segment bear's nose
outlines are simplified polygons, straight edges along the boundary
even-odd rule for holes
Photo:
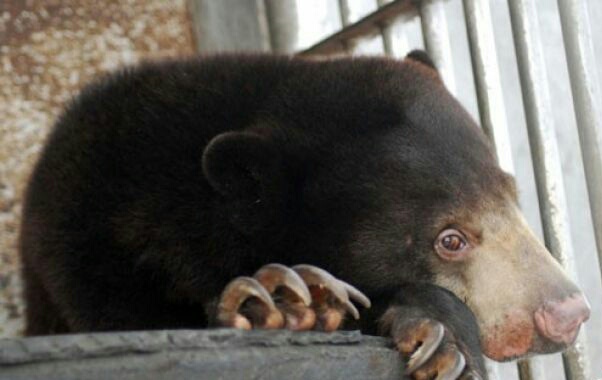
[[[578,293],[559,301],[548,301],[536,311],[534,317],[535,323],[540,333],[547,338],[557,343],[570,344],[574,341],[579,330],[581,324],[589,318],[590,314],[590,307],[586,298],[582,294]]]

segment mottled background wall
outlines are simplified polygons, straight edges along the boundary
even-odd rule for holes
[[[27,177],[48,131],[61,108],[83,85],[96,76],[124,64],[131,64],[142,59],[153,59],[169,56],[191,55],[195,50],[185,0],[0,0],[0,337],[16,335],[22,327],[20,295],[19,264],[16,253],[16,247],[22,194]]]

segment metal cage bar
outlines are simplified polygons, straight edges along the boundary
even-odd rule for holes
[[[422,0],[419,7],[425,46],[438,69],[446,86],[451,93],[456,94],[456,87],[449,34],[444,7],[443,0]]]
[[[264,0],[266,14],[269,30],[269,36],[271,44],[271,51],[278,53],[294,53],[295,47],[297,41],[298,19],[297,10],[295,4],[295,0]]]
[[[482,127],[494,144],[499,163],[502,169],[510,173],[514,173],[515,169],[513,160],[502,89],[500,77],[494,36],[492,27],[491,12],[488,0],[464,0],[463,3],[472,62],[476,86],[477,96]]]
[[[389,56],[393,56],[393,50],[394,52],[393,43],[392,33],[391,26],[391,22],[381,25],[381,33],[385,55]],[[377,0],[377,4],[379,8],[384,6],[390,1],[386,0]]]
[[[338,0],[340,18],[341,20],[341,24],[343,28],[348,26],[350,23],[350,11],[349,4],[347,0]]]
[[[574,263],[561,167],[557,140],[555,135],[545,62],[542,49],[535,1],[531,0],[510,0],[509,5],[512,28],[516,51],[529,139],[534,167],[540,210],[546,245],[551,252],[573,278],[576,277]],[[563,354],[566,378],[572,380],[590,380],[584,331],[582,330],[574,346]]]
[[[381,32],[383,44],[383,48],[386,56],[393,56],[394,53],[392,33],[391,27],[392,26],[388,25],[386,26],[381,28]]]
[[[558,4],[571,85],[581,149],[591,210],[600,268],[602,272],[602,128],[602,111],[600,104],[596,101],[601,95],[596,72],[596,65],[592,43],[590,23],[586,3],[582,0],[558,0]]]
[[[519,380],[545,379],[544,372],[541,363],[538,362],[537,359],[531,359],[529,360],[521,360],[517,363],[518,369]]]
[[[349,26],[350,22],[350,11],[349,4],[347,0],[338,0],[338,6],[340,21],[343,29]],[[340,45],[347,54],[352,48],[352,44],[353,40],[348,39],[340,41]]]
[[[266,52],[271,51],[271,46],[268,23],[264,1],[260,0],[252,0],[241,2],[237,0],[224,0],[220,1],[204,0],[189,0],[188,5],[192,23],[192,31],[196,39],[197,51],[202,53],[211,52],[238,51],[261,51]]]

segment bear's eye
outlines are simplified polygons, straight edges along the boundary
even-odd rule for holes
[[[436,241],[435,246],[436,251],[442,258],[450,260],[459,260],[463,258],[467,250],[468,244],[465,236],[459,231],[455,229],[446,229],[440,233]]]
[[[453,251],[457,251],[461,249],[465,246],[465,243],[460,235],[448,235],[443,238],[441,242],[442,246],[448,250]]]

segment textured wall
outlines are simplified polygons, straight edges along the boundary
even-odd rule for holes
[[[130,64],[143,59],[192,54],[194,45],[185,0],[46,0],[0,0],[0,337],[17,335],[22,327],[20,295],[19,265],[16,249],[22,194],[26,180],[47,133],[63,104],[73,96],[81,86],[99,74],[124,64]]]

